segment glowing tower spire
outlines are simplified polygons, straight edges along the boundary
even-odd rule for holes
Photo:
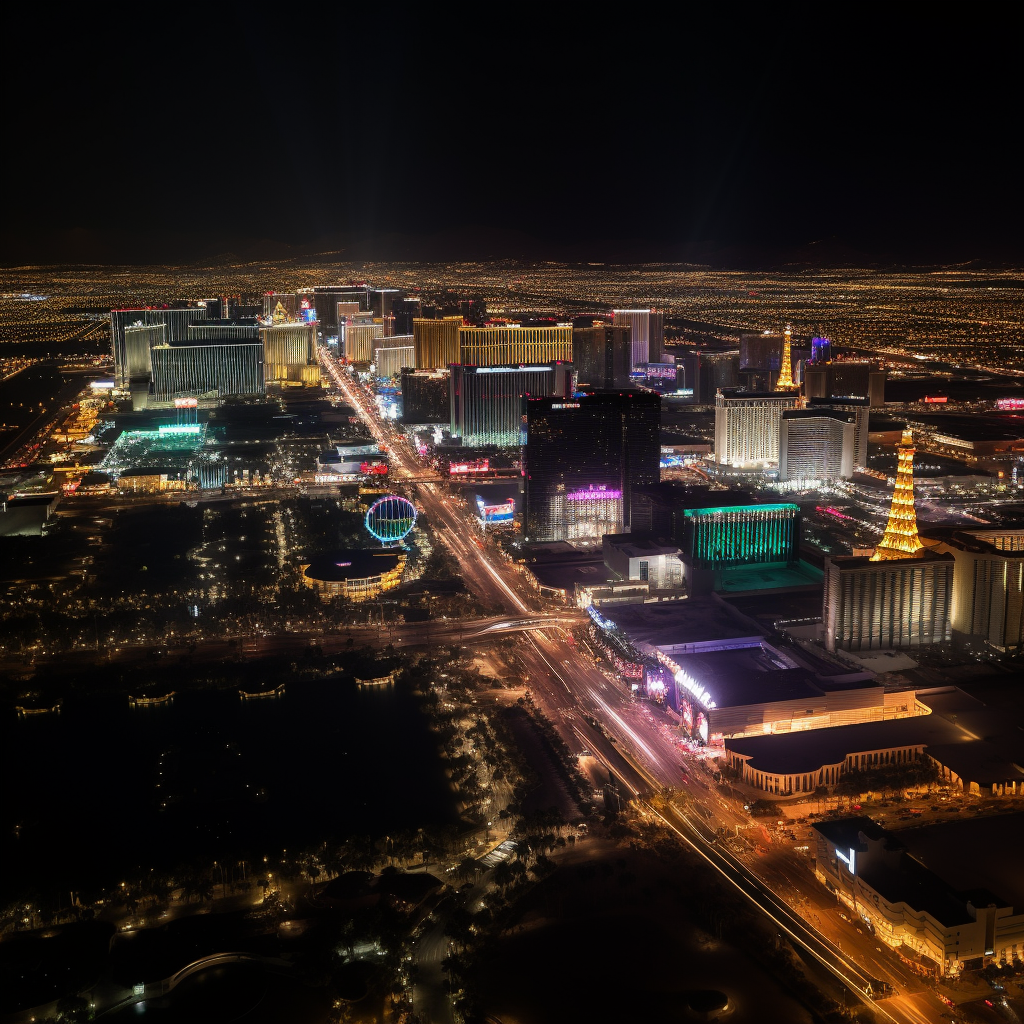
[[[791,364],[791,330],[788,325],[784,332],[784,344],[781,362],[780,373],[775,387],[775,391],[788,391],[795,390],[797,385],[793,382]]]
[[[883,537],[871,558],[875,561],[916,557],[922,552],[923,545],[918,536],[914,498],[913,459],[915,452],[911,429],[904,429],[901,443],[898,447],[898,464],[896,482],[892,500],[889,518]]]

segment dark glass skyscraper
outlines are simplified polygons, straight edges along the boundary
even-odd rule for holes
[[[338,329],[337,302],[358,302],[361,310],[368,312],[371,308],[371,288],[367,285],[345,285],[316,287],[313,291],[313,303],[322,334],[326,336],[337,336]]]
[[[579,383],[598,389],[628,387],[631,364],[631,330],[629,326],[597,325],[583,328],[574,328],[572,334],[572,346],[573,362],[576,367]]]
[[[660,396],[649,392],[631,391],[600,391],[568,401],[560,398],[523,399],[527,438],[523,451],[524,495],[524,538],[531,542],[595,538],[629,528],[631,488],[656,484],[660,475]]]

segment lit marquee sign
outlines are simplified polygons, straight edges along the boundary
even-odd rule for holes
[[[838,859],[846,865],[851,874],[855,874],[856,854],[854,849],[850,847],[848,856],[838,849],[835,851]]]
[[[672,672],[675,682],[689,692],[700,704],[709,709],[713,709],[718,706],[707,689],[675,663],[670,657],[659,651],[657,655],[659,661]]]
[[[552,403],[550,407],[551,410],[576,409],[580,408],[580,403]]]
[[[1024,410],[1024,398],[1002,398],[996,400],[996,408],[1002,411],[1020,411]]]
[[[198,402],[197,398],[191,397],[193,398],[176,398],[174,401],[175,408],[178,409],[197,408]]]
[[[199,434],[203,428],[197,424],[185,424],[183,425],[169,425],[159,426],[158,433],[160,436],[169,435],[190,435]]]

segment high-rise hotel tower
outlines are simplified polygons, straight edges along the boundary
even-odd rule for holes
[[[523,453],[524,493],[524,537],[529,541],[550,541],[595,538],[619,532],[630,524],[632,489],[657,483],[660,475],[660,395],[645,391],[597,392],[567,400],[557,397],[523,399],[527,435]]]
[[[557,396],[564,400],[572,400],[574,388],[574,376],[572,363],[553,362],[546,365],[525,365],[480,367],[453,364],[449,381],[451,418],[450,430],[453,437],[460,437],[465,446],[482,446],[517,447],[522,444],[522,420],[521,399],[525,396],[539,397]]]
[[[715,459],[719,464],[741,467],[776,463],[779,457],[779,443],[781,418],[784,411],[799,408],[799,396],[791,392],[753,393],[724,388],[717,393],[715,401]]]
[[[451,364],[460,362],[459,332],[463,325],[462,316],[445,316],[440,319],[414,318],[412,322],[412,329],[415,365],[416,369],[441,369]]]
[[[950,615],[953,592],[954,556],[947,552],[939,553],[925,548],[918,537],[914,504],[913,469],[914,448],[910,431],[905,431],[899,450],[899,465],[889,520],[883,537],[872,557],[826,557],[823,612],[826,646],[831,650],[842,649],[852,651],[928,645],[951,639]]]
[[[559,324],[554,326],[538,326],[526,327],[515,325],[488,327],[463,327],[459,329],[459,363],[477,366],[492,366],[516,364],[536,364],[554,361],[572,361],[572,324]]]
[[[646,363],[660,361],[662,356],[664,331],[663,324],[663,313],[649,309],[613,309],[613,326],[629,327],[631,331],[631,370]]]

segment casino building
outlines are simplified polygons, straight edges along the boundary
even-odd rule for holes
[[[737,467],[776,464],[779,457],[780,424],[783,412],[798,408],[801,400],[795,393],[785,392],[756,393],[722,389],[715,397],[715,461],[720,464]]]
[[[308,383],[318,383],[320,375],[316,354],[316,325],[311,323],[279,323],[268,327],[260,327],[259,334],[263,347],[264,375],[267,383],[284,381]]]
[[[636,654],[635,661],[653,663],[660,671],[648,673],[669,690],[665,702],[679,714],[681,727],[698,742],[718,744],[735,737],[750,737],[809,730],[832,731],[832,727],[874,721],[915,713],[913,702],[904,694],[886,694],[869,673],[847,671],[804,650],[783,650],[758,634],[748,635],[715,599],[691,598],[683,604],[602,606],[599,617],[591,610],[591,619],[599,626],[625,640]]]
[[[521,406],[527,433],[523,454],[524,492],[524,537],[530,543],[600,537],[609,533],[618,533],[630,525],[632,489],[657,483],[660,475],[660,396],[646,391],[598,392],[566,400],[557,397],[523,398]]]
[[[950,614],[952,630],[970,637],[980,638],[999,651],[1019,650],[1024,644],[1024,528],[1007,526],[999,528],[958,530],[935,528],[927,530],[925,535],[933,550],[953,555],[954,560],[952,600]]]

